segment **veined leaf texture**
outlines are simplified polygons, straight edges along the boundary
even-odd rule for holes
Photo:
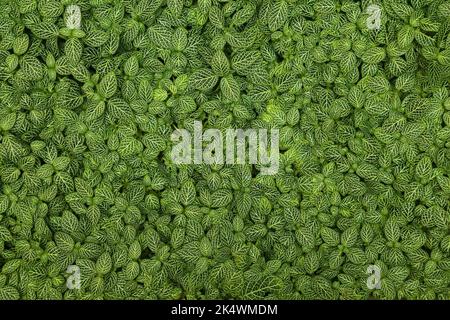
[[[450,299],[450,2],[443,0],[0,0],[0,299],[290,299],[294,300],[319,299]],[[176,164],[171,159],[172,134],[177,128],[194,132],[194,123],[200,121],[205,129],[279,129],[279,170],[273,175],[263,175],[259,164]],[[378,286],[370,285],[375,275]]]

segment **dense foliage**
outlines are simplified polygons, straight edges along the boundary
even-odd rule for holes
[[[450,2],[441,0],[139,0],[0,0],[0,299],[450,299]],[[277,175],[261,175],[259,165],[175,165],[171,159],[171,134],[175,128],[191,129],[194,121],[201,120],[204,128],[276,128],[280,130],[280,167]],[[367,6],[372,3],[381,7],[380,30],[368,28]],[[70,264],[81,268],[81,289],[70,289],[65,285]],[[367,269],[371,264],[381,268],[381,289],[367,287]],[[71,21],[65,8],[73,4],[81,9],[81,21]]]

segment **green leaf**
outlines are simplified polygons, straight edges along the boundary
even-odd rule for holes
[[[2,273],[5,274],[10,274],[14,272],[20,267],[22,263],[21,259],[12,259],[10,260],[5,262],[5,263],[2,268]]]
[[[59,250],[63,253],[66,254],[72,251],[74,247],[75,243],[71,236],[65,233],[61,232],[57,232],[55,235],[55,241]]]
[[[136,56],[130,56],[132,57],[128,58],[124,65],[124,70],[125,74],[131,77],[133,77],[137,75],[138,74],[139,66],[139,62]]]
[[[172,30],[167,27],[160,25],[155,25],[148,28],[148,33],[150,40],[154,43],[159,47],[166,49],[170,49],[171,48]]]
[[[273,2],[272,3],[270,10],[269,9],[267,20],[268,18],[268,24],[269,28],[272,32],[282,27],[286,22],[288,17],[289,11],[289,7],[287,2],[283,0],[277,0]]]
[[[77,178],[74,179],[75,184],[75,188],[77,192],[80,196],[84,198],[88,198],[93,196],[93,190],[91,186],[84,180],[77,177]]]
[[[409,26],[410,25],[406,25],[402,27],[398,33],[398,37],[397,39],[399,44],[401,48],[405,48],[409,47],[414,40],[414,31],[413,27]]]
[[[14,39],[13,46],[13,48],[14,54],[18,55],[22,55],[25,54],[29,46],[29,38],[27,34],[24,34]]]
[[[268,276],[258,281],[251,281],[246,284],[244,290],[243,295],[244,299],[262,299],[267,293],[279,290],[282,286],[282,282],[280,278],[273,276]]]
[[[111,257],[109,253],[106,252],[101,255],[100,256],[97,261],[95,267],[96,272],[102,275],[109,273],[112,268],[112,261]]]
[[[239,100],[240,93],[240,89],[238,84],[235,79],[231,76],[229,76],[221,79],[220,85],[221,91],[226,99],[233,101],[235,101]]]
[[[356,228],[358,227],[351,227],[347,229],[341,234],[341,243],[346,246],[349,247],[351,247],[355,245],[358,238],[359,232],[360,231]]]
[[[101,96],[105,98],[110,98],[116,93],[117,87],[117,81],[116,76],[114,72],[109,72],[108,74],[104,76],[100,82],[98,87],[98,91]]]
[[[416,167],[416,174],[420,179],[425,180],[429,180],[432,176],[432,163],[430,158],[426,156],[421,159],[418,163]]]
[[[55,171],[61,171],[67,169],[70,163],[70,158],[68,157],[57,157],[52,161],[52,165]]]
[[[11,286],[5,286],[0,288],[0,300],[18,300],[20,299],[20,295],[16,288],[15,288]]]
[[[7,241],[11,241],[13,239],[11,234],[9,230],[5,227],[0,225],[0,241],[6,242]]]
[[[81,58],[82,53],[83,49],[83,46],[79,39],[75,38],[71,38],[66,41],[64,49],[65,53],[69,60],[71,64],[76,64]]]
[[[232,201],[233,197],[233,195],[231,191],[225,189],[221,189],[216,191],[212,194],[212,202],[211,206],[216,208],[221,207],[226,207]]]
[[[246,51],[242,51],[238,52],[232,57],[231,62],[233,70],[234,70],[240,74],[245,75],[246,75],[246,73],[250,71],[251,66],[255,63],[260,55],[259,51],[255,51],[245,50]]]
[[[108,33],[102,30],[94,29],[90,30],[87,30],[86,35],[83,39],[84,44],[85,44],[90,47],[100,47],[105,44],[108,40],[109,38]]]
[[[49,39],[53,37],[57,37],[59,32],[58,29],[53,23],[49,22],[41,22],[34,24],[31,28],[31,30],[35,36],[41,39]]]
[[[190,77],[190,82],[193,88],[196,89],[200,90],[205,91],[212,89],[216,84],[218,80],[218,76],[215,75],[212,70],[208,69],[202,69],[195,71]]]
[[[62,171],[58,171],[54,176],[54,180],[59,189],[60,190],[65,193],[70,192],[74,190],[73,181],[73,180],[69,173]]]
[[[214,73],[219,76],[223,76],[229,73],[230,67],[229,62],[224,52],[222,51],[216,51],[216,52],[212,58],[211,62],[211,66]]]
[[[362,57],[362,60],[367,63],[372,64],[377,64],[384,60],[384,59],[386,55],[384,48],[378,47],[373,47],[365,51]]]
[[[178,17],[181,13],[183,8],[184,1],[182,0],[167,0],[167,5],[170,11],[173,15],[174,17]]]
[[[400,228],[397,222],[393,219],[388,219],[384,227],[384,231],[387,239],[390,241],[398,241],[400,237],[401,233],[400,232]]]
[[[339,233],[335,230],[327,227],[325,227],[321,229],[321,236],[324,242],[329,245],[335,247],[333,246],[337,246],[340,242],[340,237]]]
[[[139,274],[140,270],[139,263],[135,261],[130,261],[125,268],[124,272],[127,279],[128,280],[132,280],[136,278]]]
[[[359,248],[350,248],[347,254],[348,259],[353,263],[355,264],[362,265],[366,263],[366,256],[363,250]]]
[[[43,75],[43,69],[42,65],[39,60],[35,57],[33,56],[28,55],[24,56],[20,62],[21,68],[23,72],[26,79],[33,80],[39,80]]]

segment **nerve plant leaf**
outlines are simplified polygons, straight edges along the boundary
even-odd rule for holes
[[[22,0],[0,2],[0,300],[38,300],[221,299],[313,300],[317,299],[448,300],[450,283],[450,3],[440,0],[339,1],[335,0],[85,0]]]

